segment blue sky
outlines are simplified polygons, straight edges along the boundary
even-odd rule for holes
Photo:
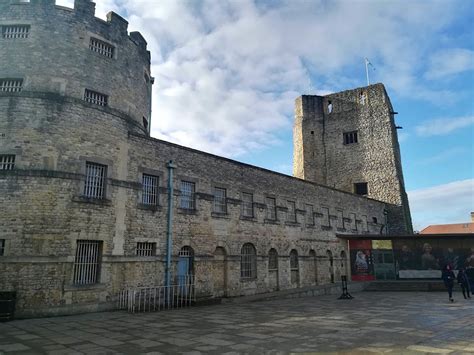
[[[366,85],[364,57],[368,57],[376,70],[370,72],[372,82],[383,82],[397,114],[396,123],[404,128],[399,131],[404,173],[415,229],[421,229],[429,224],[468,222],[474,205],[474,1],[438,1],[276,0],[270,1],[254,0],[170,0],[152,1],[130,0],[97,1],[97,16],[104,17],[106,12],[112,10],[128,18],[130,31],[138,30],[146,37],[152,54],[152,74],[155,78],[152,125],[152,136],[291,175],[292,157],[292,128],[294,99],[301,94],[325,94]],[[60,0],[60,4],[72,6],[71,0]]]

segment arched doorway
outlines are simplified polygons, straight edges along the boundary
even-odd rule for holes
[[[329,272],[330,278],[330,282],[333,283],[335,282],[334,267],[334,261],[332,253],[330,250],[327,250],[326,255],[327,253]]]
[[[317,285],[318,281],[317,268],[317,262],[316,253],[314,250],[310,250],[309,253],[309,275],[313,275],[309,277],[311,277],[311,283]]]
[[[178,280],[179,284],[183,284],[192,283],[192,278],[194,274],[194,253],[193,249],[189,246],[183,246],[179,252],[178,257],[178,266],[177,270]]]
[[[214,297],[222,297],[226,296],[227,282],[227,273],[226,254],[226,250],[222,247],[217,247],[214,252],[213,273]]]
[[[277,249],[272,248],[269,252],[268,257],[268,270],[269,288],[272,292],[279,289],[279,273],[278,254],[276,250]]]
[[[299,287],[299,265],[298,254],[297,252],[294,248],[290,253],[290,263],[291,283],[292,287],[296,288]]]

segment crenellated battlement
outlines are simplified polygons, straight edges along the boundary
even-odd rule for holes
[[[21,83],[21,91],[30,92],[51,93],[83,100],[86,105],[92,104],[100,109],[106,106],[130,116],[137,124],[138,129],[145,133],[149,132],[151,113],[151,88],[153,81],[150,71],[150,53],[147,49],[147,42],[139,32],[128,33],[128,22],[117,13],[109,12],[105,21],[95,16],[95,3],[88,0],[75,0],[73,8],[56,5],[55,0],[32,0],[26,2],[15,0],[0,0],[0,78],[13,79]]]

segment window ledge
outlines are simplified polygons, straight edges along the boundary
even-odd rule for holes
[[[195,209],[191,209],[179,208],[177,212],[178,214],[191,215],[197,215],[197,210]]]
[[[321,226],[321,229],[324,230],[330,230],[334,229],[330,226],[323,226],[325,225]]]
[[[246,283],[247,282],[253,282],[257,280],[257,277],[251,277],[247,278],[240,278],[240,282]]]
[[[227,213],[215,212],[211,212],[211,217],[216,218],[226,219],[230,219],[229,215]]]
[[[140,203],[139,203],[137,207],[139,209],[144,210],[148,210],[154,212],[161,210],[163,208],[159,205],[151,205]]]
[[[306,228],[315,228],[315,224],[306,224],[306,226],[305,224]]]
[[[276,220],[270,219],[265,219],[264,222],[264,224],[269,224],[278,225],[280,224],[278,220],[274,219]]]
[[[286,221],[285,224],[285,226],[297,227],[301,226],[301,224],[297,222],[290,221]]]
[[[258,222],[256,218],[253,216],[240,216],[240,220],[242,220],[252,222]]]
[[[64,291],[85,291],[107,289],[107,284],[99,283],[95,283],[97,284],[79,285],[70,285],[64,286]]]
[[[110,206],[112,205],[112,201],[108,199],[106,199],[92,198],[79,195],[80,196],[73,196],[72,201],[75,202],[83,203],[87,203],[104,206]]]

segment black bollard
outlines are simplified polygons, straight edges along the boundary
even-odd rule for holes
[[[353,299],[354,297],[348,292],[347,285],[347,277],[344,275],[342,275],[341,278],[342,288],[342,292],[343,292],[339,298],[337,299]]]

